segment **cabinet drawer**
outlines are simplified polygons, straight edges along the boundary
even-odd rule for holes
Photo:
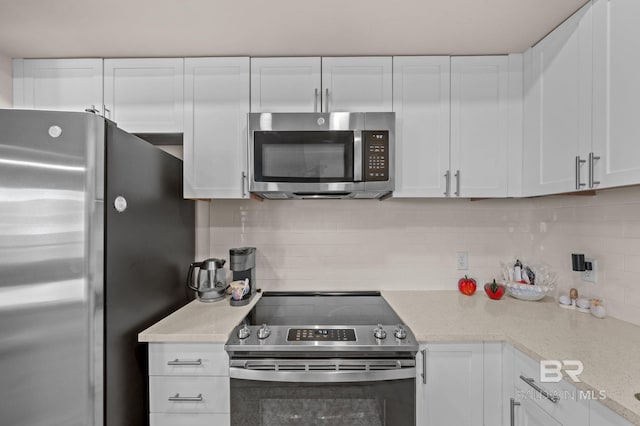
[[[228,377],[192,377],[150,376],[149,381],[149,401],[151,413],[230,413],[230,385]]]
[[[164,414],[154,413],[150,415],[150,426],[230,426],[230,414],[226,413],[222,414]]]
[[[184,376],[188,375],[201,376],[228,376],[228,357],[223,344],[193,343],[149,343],[149,375],[177,375]]]
[[[548,413],[562,424],[589,424],[589,403],[575,386],[564,379],[557,383],[540,383],[540,364],[517,350],[515,356],[514,380],[517,398],[530,400]],[[551,396],[560,398],[554,403],[533,388],[533,386],[539,387]],[[521,376],[534,380],[529,385]]]

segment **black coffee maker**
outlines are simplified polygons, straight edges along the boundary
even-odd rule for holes
[[[256,292],[256,284],[255,259],[256,247],[242,247],[240,248],[234,248],[230,249],[229,264],[230,269],[232,272],[232,277],[233,281],[243,281],[247,278],[249,285],[249,289],[246,294],[243,295],[242,299],[238,300],[231,299],[229,303],[233,306],[242,306],[248,304],[254,296]]]

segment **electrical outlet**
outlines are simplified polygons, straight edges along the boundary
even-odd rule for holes
[[[582,271],[582,281],[594,283],[598,282],[597,281],[597,261],[592,259],[585,259],[585,267],[589,268],[588,267],[589,263],[591,264],[591,269],[585,269],[585,271]]]
[[[456,264],[457,270],[468,270],[468,253],[466,252],[457,252],[456,255]]]

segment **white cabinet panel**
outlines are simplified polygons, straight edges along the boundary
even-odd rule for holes
[[[245,181],[247,162],[247,114],[249,110],[249,58],[186,58],[185,63],[185,114],[184,137],[184,196],[188,198],[241,198],[247,196]]]
[[[520,426],[564,426],[530,400],[525,399],[518,401],[519,405],[515,407],[515,425]]]
[[[580,156],[580,160],[586,159],[591,150],[592,32],[590,4],[588,4],[526,53],[527,59],[525,70],[525,103],[524,194],[529,196],[565,192],[588,188],[586,184],[588,168],[585,162],[576,163],[576,157]],[[586,185],[578,186],[576,175],[581,174],[580,181]]]
[[[204,376],[200,377],[164,376],[149,376],[149,402],[150,412],[167,413],[230,413],[229,377],[220,377]]]
[[[321,59],[317,57],[296,57],[292,58],[251,58],[251,112],[319,112],[321,108]]]
[[[149,375],[194,375],[203,376],[207,375],[222,376],[228,376],[228,357],[223,344],[207,343],[149,343]]]
[[[594,4],[594,94],[593,153],[601,158],[595,162],[594,180],[602,182],[595,187],[610,187],[640,183],[640,121],[638,117],[638,99],[640,99],[640,80],[637,75],[640,64],[640,28],[636,20],[640,14],[640,3],[636,0],[596,0]]]
[[[221,414],[177,414],[155,413],[150,414],[150,426],[230,426],[230,414],[225,413]]]
[[[14,108],[68,111],[78,111],[82,112],[94,106],[98,111],[102,113],[103,94],[103,59],[15,59],[14,64]]]
[[[591,401],[590,406],[590,425],[593,426],[632,426],[633,424],[600,403],[596,401]]]
[[[507,197],[509,118],[509,58],[505,56],[481,56],[479,57],[451,57],[451,151],[452,195],[462,197]]]
[[[150,59],[104,59],[104,97],[106,108],[110,111],[105,114],[118,124],[118,126],[129,132],[136,133],[149,133],[156,132],[179,133],[183,131],[183,76],[184,60],[180,58],[154,58]]]
[[[396,114],[396,187],[393,197],[446,197],[446,180],[444,175],[449,168],[450,124],[450,58],[446,55],[432,57],[394,57],[393,82],[393,108]]]
[[[322,57],[323,111],[328,112],[342,111],[357,112],[391,112],[393,107],[392,86],[392,57]]]
[[[484,425],[483,416],[483,391],[483,343],[474,344],[433,344],[421,345],[417,360],[418,370],[416,396],[417,414],[417,424],[424,426],[454,425],[459,426],[480,426]],[[422,365],[426,365],[425,377],[422,377]]]

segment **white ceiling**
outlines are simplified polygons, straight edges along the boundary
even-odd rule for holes
[[[254,56],[347,55],[495,54],[521,52],[541,38],[580,7],[587,0],[245,0],[0,0],[0,53],[12,57],[96,57],[207,56],[248,55]]]

